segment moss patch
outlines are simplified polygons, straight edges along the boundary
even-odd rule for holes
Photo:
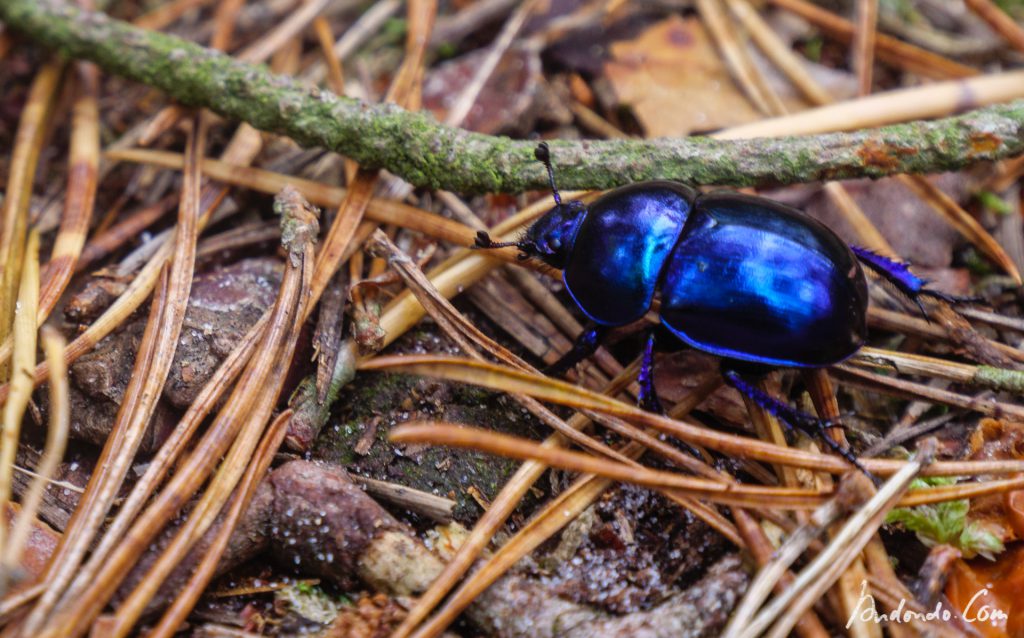
[[[395,425],[413,420],[429,419],[463,423],[500,432],[539,439],[546,434],[541,425],[516,402],[507,396],[468,386],[390,373],[359,373],[354,381],[343,390],[328,422],[312,451],[314,457],[342,465],[355,474],[397,483],[450,498],[458,502],[454,515],[461,521],[473,521],[481,514],[481,508],[469,491],[474,487],[488,500],[493,498],[518,466],[517,462],[471,451],[421,446],[395,447],[388,439],[388,433]],[[424,326],[399,340],[393,348],[399,352],[437,351],[441,340],[430,326]]]

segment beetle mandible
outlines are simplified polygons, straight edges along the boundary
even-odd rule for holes
[[[722,358],[723,379],[790,427],[815,435],[832,426],[761,391],[750,381],[750,374],[777,368],[823,368],[840,362],[855,354],[865,341],[868,294],[862,263],[916,303],[927,318],[920,297],[928,296],[954,303],[973,301],[925,288],[927,281],[914,275],[907,264],[843,242],[830,228],[792,207],[765,198],[726,191],[703,194],[679,181],[646,181],[613,189],[587,206],[578,201],[563,202],[556,186],[548,145],[542,142],[534,153],[546,168],[555,206],[528,228],[519,242],[493,242],[486,232],[477,233],[476,248],[518,247],[523,258],[534,257],[562,271],[565,288],[590,322],[568,353],[547,370],[551,373],[563,372],[594,352],[607,329],[635,322],[649,311],[656,292],[660,292],[660,324],[684,344]],[[652,381],[654,330],[648,336],[639,374],[641,407],[661,412]],[[825,436],[821,439],[863,472],[853,453]]]

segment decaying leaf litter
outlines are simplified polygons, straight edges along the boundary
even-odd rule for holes
[[[656,381],[668,418],[633,408],[640,325],[628,326],[564,382],[536,372],[559,357],[582,327],[555,274],[530,263],[512,265],[465,250],[478,230],[511,234],[551,206],[546,192],[471,194],[411,187],[425,179],[366,150],[396,139],[369,126],[340,155],[259,130],[298,131],[307,101],[277,103],[276,121],[135,71],[80,42],[104,37],[102,18],[68,37],[69,60],[38,45],[63,46],[64,21],[83,20],[62,2],[0,5],[4,200],[0,244],[0,353],[6,378],[0,486],[8,526],[0,526],[0,617],[5,635],[218,635],[320,633],[327,635],[787,635],[1018,634],[1023,622],[1014,600],[1022,491],[1019,273],[1024,257],[1015,139],[1003,136],[1020,96],[1021,8],[1016,2],[713,2],[396,2],[191,0],[100,6],[118,19],[187,40],[368,103],[390,101],[452,127],[524,138],[635,140],[709,133],[722,142],[707,153],[753,153],[785,163],[791,134],[819,135],[949,116],[1010,101],[996,116],[967,114],[948,129],[932,124],[919,157],[957,156],[964,170],[925,177],[897,174],[914,165],[917,147],[892,143],[907,131],[827,139],[856,162],[833,174],[892,178],[780,187],[716,157],[705,184],[759,183],[761,193],[803,208],[854,242],[910,260],[943,291],[984,296],[988,308],[932,308],[930,322],[883,287],[872,285],[871,346],[830,372],[772,375],[765,386],[847,426],[835,431],[885,483],[877,489],[813,441],[787,436],[775,418],[722,387],[713,358],[687,351],[661,356]],[[565,146],[567,183],[585,187],[638,176],[603,147]],[[950,609],[951,621],[877,624],[861,609],[867,593],[876,611]],[[196,48],[163,49],[133,31],[135,59],[186,64]],[[528,171],[518,183],[540,186],[534,167],[518,148],[497,172]],[[977,623],[977,591],[992,583],[981,602],[1009,617]],[[822,176],[826,155],[778,174]],[[455,146],[447,184],[459,184]],[[425,148],[414,126],[408,148]],[[500,144],[500,138],[478,137],[466,144]],[[772,138],[729,147],[729,139]],[[255,69],[237,87],[261,81]]]

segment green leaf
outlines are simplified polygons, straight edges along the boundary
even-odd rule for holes
[[[1005,548],[1000,536],[988,525],[975,521],[968,521],[959,539],[959,545],[967,558],[976,555],[980,555],[990,560],[995,560],[995,554],[1001,553]]]
[[[1004,199],[994,192],[986,190],[983,190],[976,193],[976,196],[983,206],[1001,215],[1008,215],[1013,213],[1012,207]]]
[[[968,558],[980,555],[990,558],[1004,549],[1002,541],[992,528],[976,521],[968,521],[969,501],[965,499],[908,508],[895,508],[886,515],[886,523],[901,525],[908,530],[914,532],[922,543],[929,547],[941,544],[948,544],[956,547]],[[923,489],[936,486],[955,484],[956,479],[948,477],[933,477],[913,480],[910,488]]]
[[[804,52],[807,58],[813,62],[820,62],[824,43],[823,37],[818,36],[814,36],[807,41],[804,45]]]

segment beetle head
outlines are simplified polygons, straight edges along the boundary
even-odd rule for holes
[[[583,203],[578,201],[571,201],[567,203],[560,203],[532,224],[517,242],[494,242],[485,231],[478,231],[474,247],[480,249],[493,249],[509,247],[516,247],[521,251],[519,257],[522,261],[535,256],[554,268],[562,269],[566,266],[582,221],[587,211]]]
[[[521,250],[520,258],[537,257],[554,268],[563,269],[567,264],[581,223],[586,213],[586,206],[580,201],[563,202],[556,186],[550,156],[550,150],[546,142],[542,142],[535,148],[535,158],[545,166],[554,200],[556,205],[530,227],[518,242],[493,242],[487,233],[482,231],[477,234],[475,247],[487,249],[514,246]]]
[[[586,208],[580,201],[571,201],[566,203],[560,203],[531,225],[517,245],[527,256],[535,256],[554,268],[562,269],[567,265],[580,225],[586,214]]]
[[[535,158],[545,166],[554,200],[556,205],[544,216],[535,222],[528,230],[519,244],[520,249],[527,255],[536,256],[552,267],[563,269],[567,264],[581,223],[586,213],[586,207],[579,201],[563,202],[556,186],[549,148],[547,142],[542,142],[535,148]]]

